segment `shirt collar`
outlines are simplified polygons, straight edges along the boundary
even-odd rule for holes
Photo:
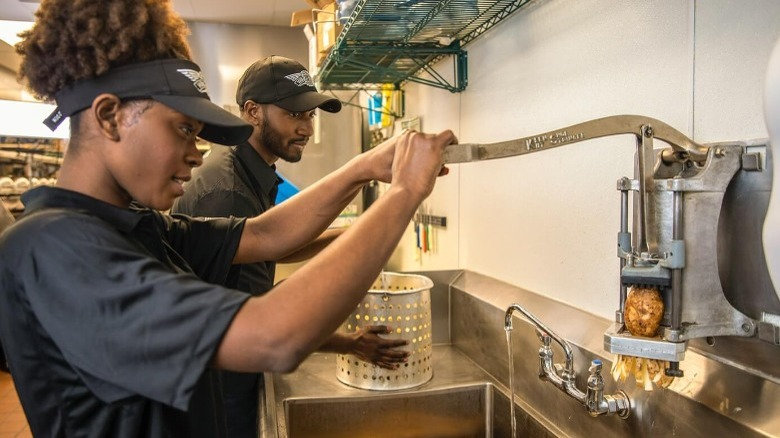
[[[259,186],[266,190],[266,195],[270,195],[278,185],[284,181],[277,175],[275,164],[269,165],[254,148],[250,143],[246,142],[236,146],[236,154],[246,165],[250,172],[250,177],[255,178]]]
[[[58,208],[80,210],[97,217],[115,226],[118,230],[127,233],[133,230],[149,210],[148,209],[134,208],[123,209],[75,191],[55,187],[41,186],[24,192],[21,197],[25,207],[25,215],[48,208]]]

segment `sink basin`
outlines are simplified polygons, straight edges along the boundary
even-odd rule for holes
[[[462,437],[511,437],[509,399],[489,383],[423,391],[344,398],[290,398],[283,401],[287,433],[290,438],[303,437],[397,438]],[[529,437],[555,437],[518,408],[518,436]]]
[[[492,410],[493,386],[488,384],[406,393],[386,394],[345,399],[337,398],[322,398],[288,399],[284,401],[289,437],[371,437],[375,438],[418,437],[483,437],[492,427]]]
[[[511,438],[511,431],[509,398],[492,378],[461,353],[449,346],[438,345],[433,348],[434,375],[431,381],[422,386],[411,389],[387,391],[373,391],[349,387],[335,378],[335,355],[318,353],[311,356],[294,373],[266,375],[265,403],[269,406],[261,426],[265,436],[283,438],[347,437],[352,438],[411,438],[484,437]],[[517,437],[547,438],[556,436],[553,425],[543,425],[533,416],[518,406],[515,412],[517,423]]]

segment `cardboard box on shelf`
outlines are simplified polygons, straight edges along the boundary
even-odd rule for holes
[[[314,9],[322,9],[326,7],[327,5],[335,3],[335,0],[306,0],[307,3]]]
[[[302,9],[292,13],[291,22],[290,26],[294,27],[307,24],[313,22],[313,16],[315,12],[311,9]]]
[[[333,0],[307,0],[308,4],[312,5],[312,9],[305,9],[293,12],[291,19],[291,27],[305,25],[304,31],[310,26],[313,26],[315,35],[314,48],[316,55],[315,65],[319,67],[328,55],[341,31],[342,27],[337,20],[337,3]]]
[[[341,27],[336,18],[336,3],[330,3],[321,10],[317,12],[315,25],[316,33],[318,59],[317,60],[317,65],[320,66],[332,48],[337,38],[341,31]]]
[[[329,18],[333,20],[336,20],[335,13],[337,6],[335,0],[306,0],[311,7],[312,8],[302,9],[292,13],[291,22],[290,26],[294,27],[311,23],[315,20],[315,15],[322,11],[329,11],[335,14]],[[316,21],[318,21],[325,18],[316,18]]]

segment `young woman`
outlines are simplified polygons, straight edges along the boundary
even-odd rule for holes
[[[162,215],[183,192],[182,185],[201,162],[195,137],[223,144],[243,143],[252,128],[209,101],[200,68],[189,60],[185,23],[172,12],[169,2],[156,0],[43,0],[36,15],[36,23],[16,48],[23,58],[20,76],[35,95],[59,105],[47,122],[52,127],[71,117],[71,137],[56,187],[38,187],[24,195],[25,215],[0,237],[0,335],[25,413],[35,436],[191,436],[199,431],[188,430],[187,409],[207,367],[247,372],[292,370],[333,332],[362,297],[395,247],[419,203],[432,191],[436,176],[447,172],[442,165],[444,147],[457,141],[451,131],[430,135],[408,132],[358,157],[297,196],[256,218],[198,219]],[[352,227],[292,276],[260,298],[219,286],[231,265],[280,259],[320,234],[365,184],[373,179],[392,183],[389,189]]]

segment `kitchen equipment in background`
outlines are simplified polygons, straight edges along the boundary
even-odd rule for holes
[[[404,113],[404,93],[396,85],[390,84],[383,84],[379,90],[368,92],[368,100],[367,104],[368,112],[368,124],[371,129],[388,128],[393,124],[397,117],[402,117]]]
[[[350,355],[337,355],[336,363],[338,380],[347,385],[359,388],[373,390],[392,390],[412,388],[428,382],[433,377],[432,362],[432,332],[430,290],[434,283],[426,276],[383,272],[365,296],[342,326],[342,330],[348,333],[353,333],[369,325],[387,325],[393,332],[385,337],[408,340],[408,345],[402,348],[411,352],[407,362],[395,370],[384,369]]]
[[[338,20],[342,26],[345,24],[352,14],[357,4],[357,0],[337,0],[338,10],[337,14]]]
[[[437,253],[438,243],[437,228],[446,228],[447,222],[446,217],[432,215],[429,207],[423,202],[418,208],[416,213],[413,217],[413,226],[415,234],[414,238],[416,251],[414,260],[422,262],[422,255],[426,254]]]
[[[369,116],[368,120],[369,126],[373,128],[381,126],[382,122],[382,109],[383,97],[380,92],[375,92],[369,96],[368,101]]]
[[[382,97],[382,106],[381,127],[389,127],[394,121],[396,116],[392,115],[397,113],[399,108],[398,97],[403,95],[395,91],[397,87],[392,84],[383,84],[381,93]]]
[[[0,195],[9,195],[14,193],[15,189],[15,184],[13,179],[9,177],[0,177]]]
[[[346,227],[351,226],[357,220],[358,216],[358,204],[353,203],[346,206],[339,215],[332,223],[329,228],[333,228]]]

